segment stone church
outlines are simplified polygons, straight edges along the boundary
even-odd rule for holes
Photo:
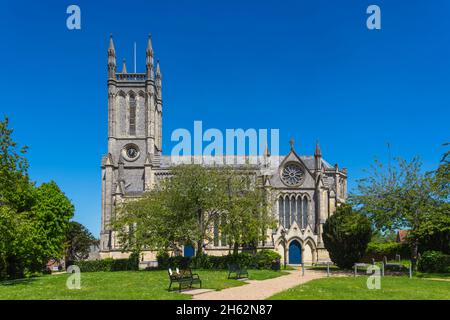
[[[174,163],[170,156],[162,155],[162,116],[163,110],[162,87],[162,76],[158,61],[155,68],[151,37],[149,36],[146,51],[146,73],[127,73],[125,60],[120,73],[116,69],[116,53],[111,35],[108,51],[108,81],[108,153],[102,157],[101,168],[102,187],[100,252],[102,257],[122,258],[129,254],[122,252],[114,231],[111,230],[110,222],[115,213],[115,208],[119,203],[140,197],[146,190],[150,190],[162,179],[170,175],[170,170]],[[313,155],[300,155],[296,153],[293,141],[291,141],[291,150],[286,156],[271,155],[266,151],[259,162],[248,168],[263,184],[271,193],[273,215],[278,220],[278,228],[267,231],[267,241],[260,243],[260,248],[276,249],[289,264],[312,264],[329,258],[322,240],[322,227],[327,218],[335,212],[337,206],[345,201],[347,193],[347,170],[336,165],[332,166],[323,159],[321,149],[317,143]],[[214,241],[205,247],[206,254],[223,255],[228,253],[229,247],[224,239],[214,229]],[[185,255],[192,255],[196,252],[194,247],[180,245],[180,252]],[[156,260],[153,252],[145,252],[144,260],[151,261]]]

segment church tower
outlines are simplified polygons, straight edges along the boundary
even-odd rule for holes
[[[115,206],[126,199],[139,196],[146,190],[151,189],[154,184],[154,168],[159,166],[159,161],[162,150],[162,75],[159,63],[154,68],[154,55],[150,34],[148,38],[146,53],[146,73],[127,73],[125,59],[119,73],[116,69],[116,52],[111,34],[107,52],[108,60],[107,66],[108,108],[108,153],[102,157],[102,218],[100,248],[103,252],[118,249],[118,245],[111,229],[110,224],[115,212]]]

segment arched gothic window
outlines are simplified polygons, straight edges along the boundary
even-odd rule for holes
[[[301,197],[297,197],[296,201],[297,205],[297,224],[300,226],[298,227],[302,227],[302,218],[301,214],[302,206],[302,202]]]
[[[287,228],[291,227],[290,226],[290,204],[289,197],[287,196],[285,196],[285,198],[284,205],[285,203],[284,210],[284,219],[285,223],[284,227]]]
[[[308,220],[309,216],[308,211],[308,200],[305,196],[305,198],[303,198],[303,219],[302,228],[306,228],[309,222]]]
[[[136,133],[136,99],[134,95],[130,95],[129,102],[129,134],[131,135],[135,135]]]
[[[297,225],[301,228],[306,228],[308,223],[314,223],[308,220],[309,218],[309,201],[307,197],[298,195],[297,196],[291,195],[281,195],[278,199],[278,205],[279,223],[286,229],[290,228],[291,225],[296,221]]]

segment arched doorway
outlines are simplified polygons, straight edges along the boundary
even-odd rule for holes
[[[288,263],[291,264],[301,264],[302,260],[301,253],[301,247],[300,243],[296,240],[294,240],[290,242],[289,247],[289,258]]]
[[[184,257],[193,257],[195,254],[195,250],[193,246],[191,245],[185,245],[184,248]]]

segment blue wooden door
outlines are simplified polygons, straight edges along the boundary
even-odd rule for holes
[[[185,245],[184,248],[184,256],[187,257],[191,257],[195,255],[195,250],[192,245]]]
[[[289,246],[289,264],[301,264],[301,247],[300,243],[296,240],[295,240],[291,242]]]

